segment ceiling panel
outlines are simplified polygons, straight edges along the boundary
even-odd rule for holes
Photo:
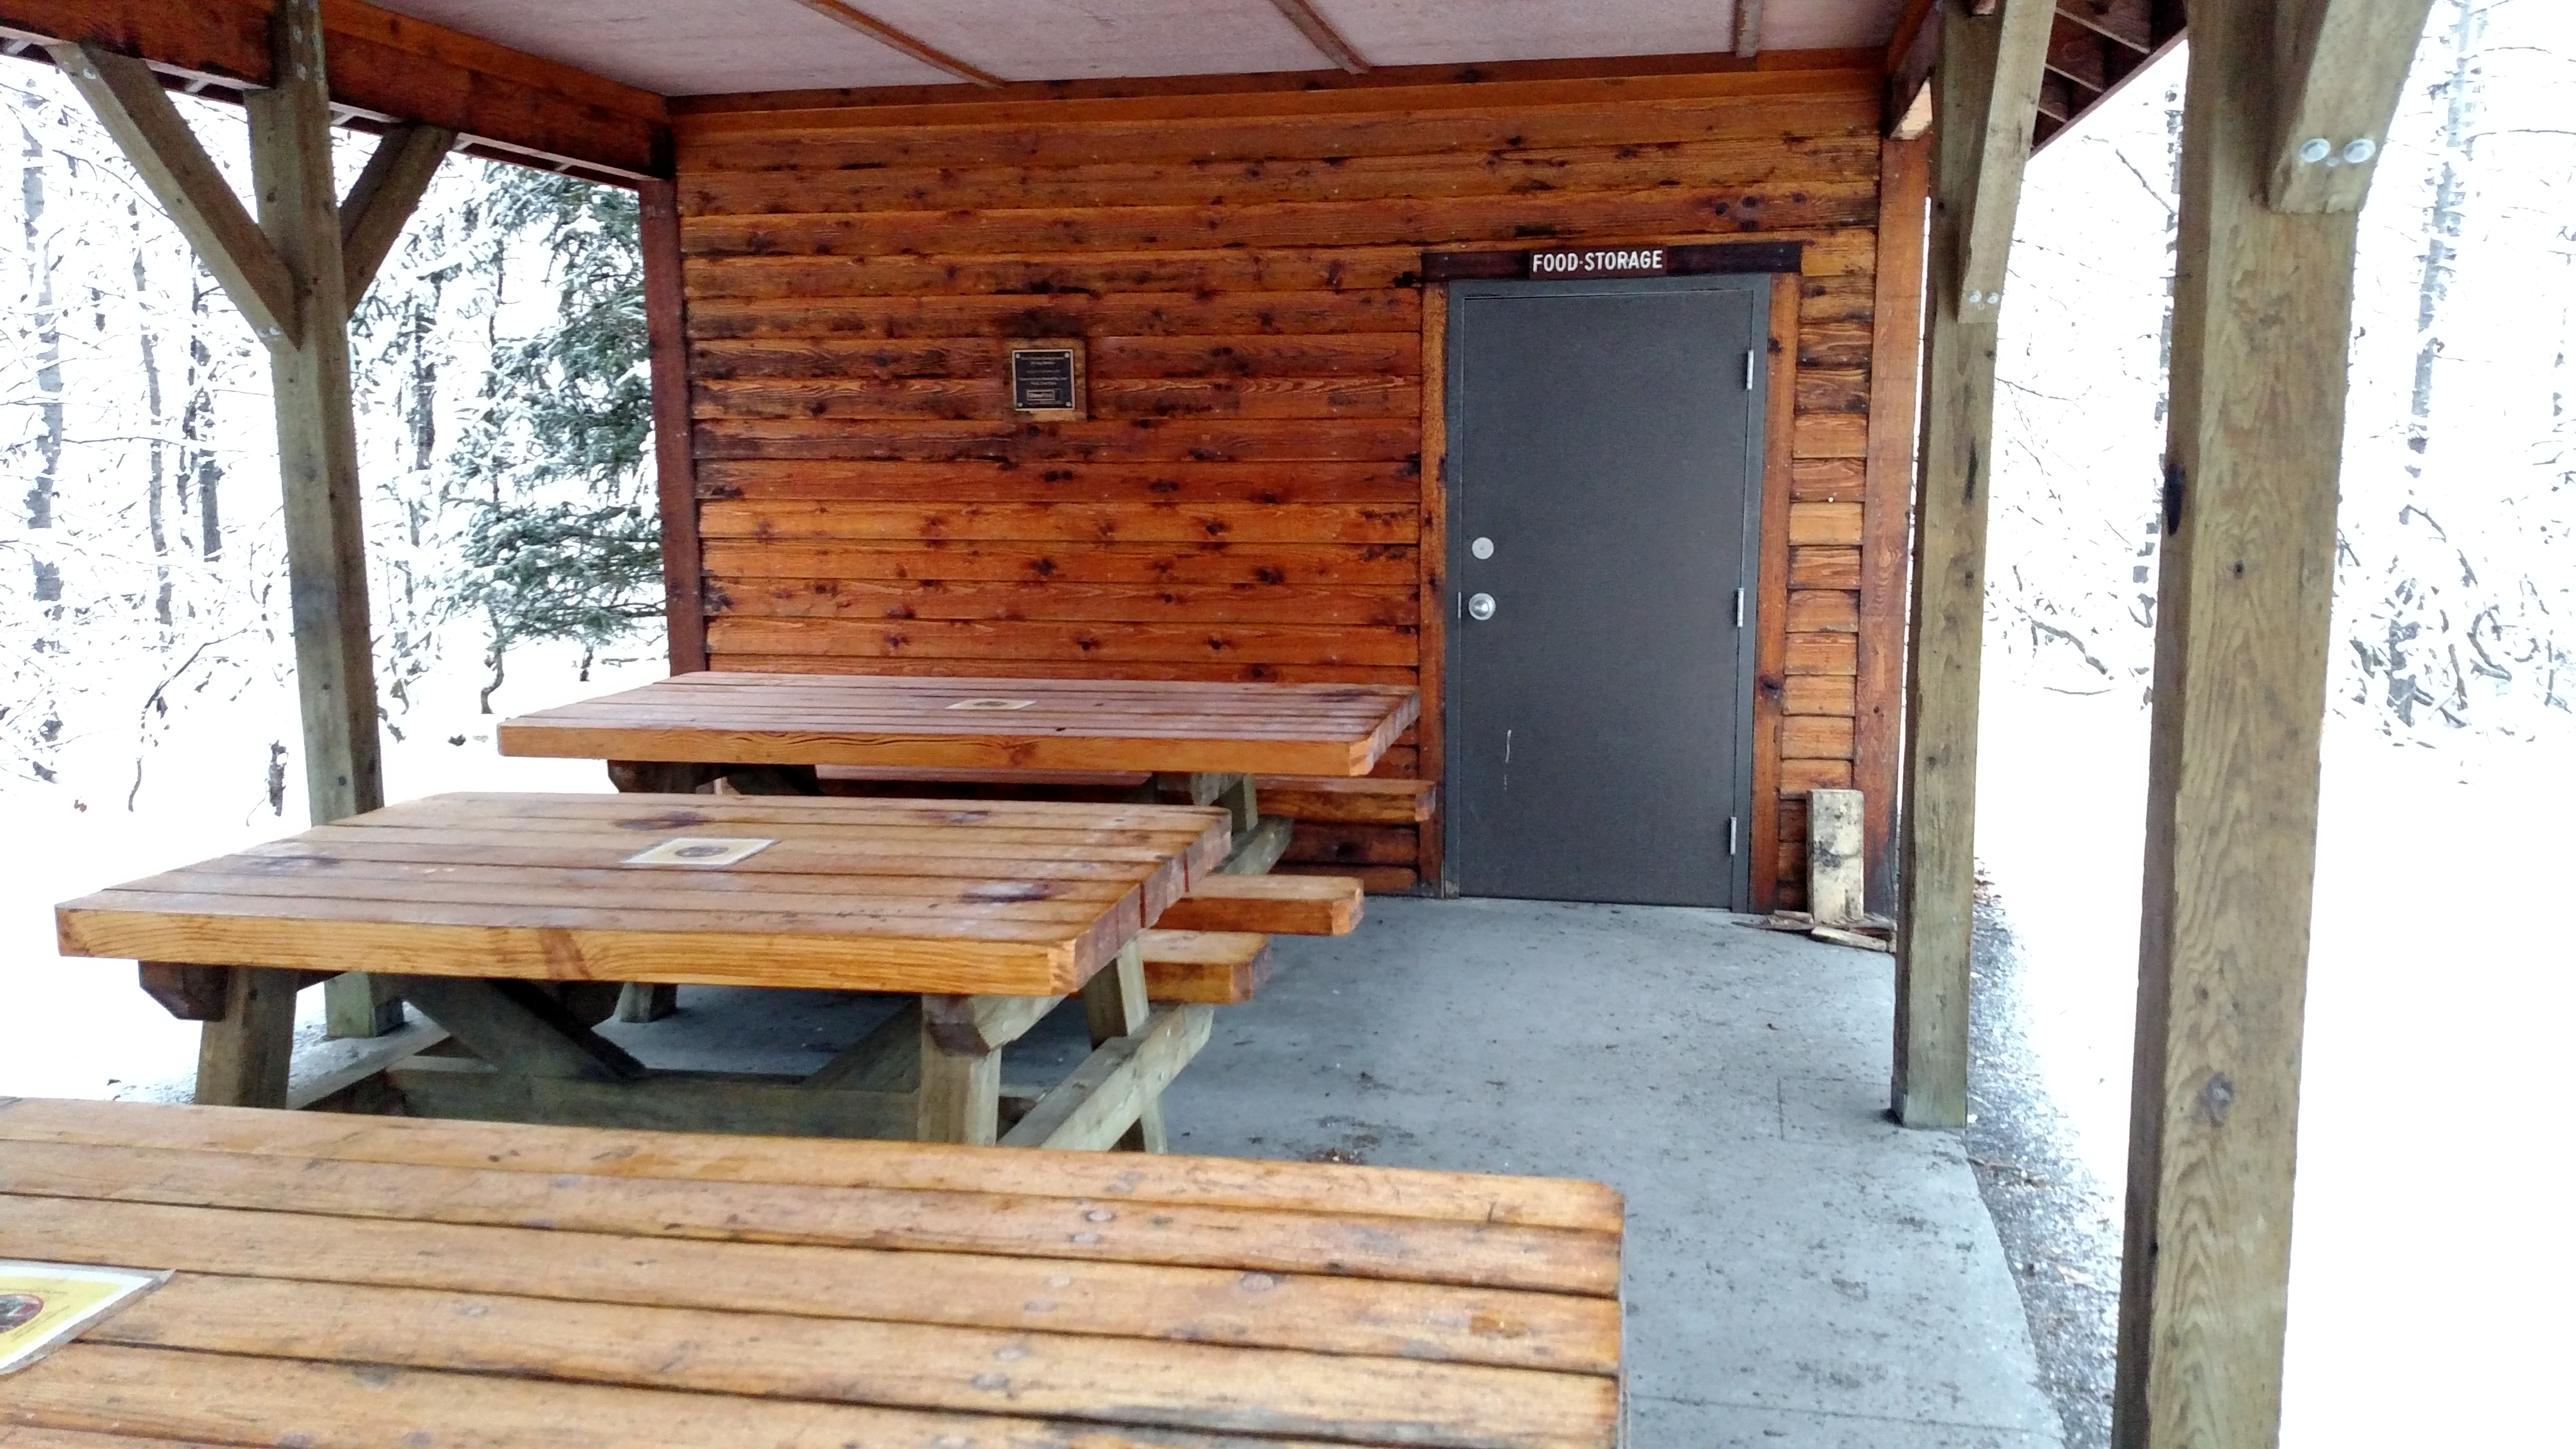
[[[1764,13],[1762,44],[1765,50],[1823,49],[1885,46],[1892,38],[1895,25],[1902,8],[1901,0],[1769,0]]]
[[[1713,52],[1733,50],[1733,0],[1315,0],[1315,7],[1372,66],[1397,66],[1579,57]],[[1800,0],[1771,0],[1783,8]]]
[[[954,79],[792,0],[374,0],[390,9],[664,95],[940,83]]]
[[[1330,66],[1268,0],[861,0],[868,13],[924,43],[996,75],[1015,80],[1048,80],[1308,70]]]
[[[1318,11],[1373,65],[1454,64],[1491,61],[1726,52],[1735,49],[1733,0],[1313,0]],[[1761,41],[1764,50],[1880,45],[1888,40],[1903,0],[1766,0]]]
[[[666,95],[938,84],[954,79],[794,0],[376,0],[394,10]],[[854,0],[858,8],[934,49],[1008,80],[1054,80],[1316,70],[1330,65],[1269,0]],[[1721,52],[1733,49],[1734,0],[1310,0],[1369,63],[1382,66]],[[1767,0],[1762,43],[1771,50],[1883,44],[1904,0]]]

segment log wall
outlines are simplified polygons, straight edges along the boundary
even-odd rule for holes
[[[1801,894],[1805,789],[1852,784],[1880,150],[1876,72],[1825,69],[1206,94],[701,111],[674,117],[706,652],[713,668],[1421,683],[1437,688],[1437,630],[1424,631],[1425,599],[1440,600],[1437,465],[1425,468],[1424,378],[1440,368],[1419,274],[1423,251],[1571,244],[1802,240],[1790,507],[1769,523],[1783,585],[1757,608],[1785,633],[1768,756],[1778,788],[1780,903]],[[1085,338],[1090,417],[1035,425],[1010,418],[1000,373],[1007,338]],[[1414,825],[1317,822],[1301,828],[1291,861],[1363,867],[1377,889],[1410,889],[1427,862]],[[1391,753],[1380,773],[1437,778],[1437,721]]]

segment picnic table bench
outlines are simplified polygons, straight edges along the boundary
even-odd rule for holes
[[[0,1257],[176,1270],[171,1281],[0,1384],[0,1445],[95,1449],[177,1444],[480,1445],[490,1449],[858,1445],[929,1449],[1318,1449],[1326,1445],[1501,1449],[1608,1449],[1620,1439],[1620,1199],[1596,1183],[1192,1157],[1088,1157],[896,1144],[792,1141],[0,1098]]]
[[[381,973],[474,1059],[409,1054],[349,1083],[343,1105],[451,1116],[1066,1147],[1162,1146],[1158,1093],[1207,1040],[1210,1008],[1256,986],[1267,932],[1347,932],[1357,919],[1357,886],[1219,875],[1230,842],[1227,816],[1211,808],[1018,802],[983,805],[758,797],[456,794],[409,802],[63,904],[57,914],[64,954],[137,959],[144,987],[178,1016],[206,1022],[196,1092],[201,1103],[286,1106],[294,990],[356,964]],[[651,1070],[597,1032],[625,982],[889,991],[916,998],[869,1037],[808,1078]],[[1001,1052],[1073,993],[1081,994],[1094,1050],[1063,1082],[1036,1095],[1013,1125],[1001,1121]],[[1168,920],[1234,943],[1231,950],[1180,951],[1148,972],[1149,928]],[[1165,1006],[1154,1007],[1152,977],[1168,975]]]

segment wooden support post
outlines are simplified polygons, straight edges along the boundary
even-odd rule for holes
[[[1138,1034],[1145,1026],[1149,1010],[1140,942],[1130,942],[1111,965],[1103,967],[1084,988],[1083,996],[1091,1041],[1095,1049],[1113,1040]],[[1116,1143],[1120,1150],[1162,1153],[1169,1147],[1158,1101],[1147,1101],[1133,1126]]]
[[[639,184],[639,236],[643,273],[669,662],[674,674],[702,671],[709,665],[689,380],[680,227],[675,185],[668,180],[646,180]]]
[[[2304,1001],[2356,236],[2355,193],[2344,209],[2296,214],[2263,206],[2276,161],[2274,117],[2306,88],[2279,68],[2299,47],[2277,30],[2302,8],[2259,0],[2194,0],[2183,151],[2170,421],[2151,735],[2139,992],[2113,1442],[2128,1449],[2277,1443]],[[2348,113],[2359,134],[2383,135],[2419,31],[2394,25],[2375,36],[2384,55],[2309,48],[2311,63],[2340,77],[2375,76],[2378,91]],[[2423,4],[2367,7],[2423,17]]]
[[[1886,141],[1881,148],[1881,179],[1861,555],[1860,629],[1856,641],[1854,784],[1868,799],[1863,856],[1868,910],[1892,916],[1897,912],[1898,834],[1904,741],[1905,648],[1922,370],[1922,321],[1926,295],[1925,250],[1931,142],[1922,138]]]
[[[1892,1107],[1906,1126],[1960,1128],[1967,1116],[1969,955],[1974,883],[1974,821],[1988,501],[1998,303],[2053,12],[2051,0],[2007,0],[1995,16],[1976,16],[1964,0],[1946,0],[1935,89],[1934,207],[1931,222],[1927,394],[1916,513],[1917,565],[1909,644]]]
[[[336,186],[331,167],[331,120],[319,0],[281,0],[270,16],[275,85],[246,95],[260,225],[295,283],[304,319],[300,339],[271,342],[274,405],[284,497],[283,511],[310,817],[318,825],[381,807],[383,799],[359,476],[345,318],[350,310]],[[401,1004],[360,973],[325,984],[329,1024],[334,1035],[370,1037],[402,1026]]]

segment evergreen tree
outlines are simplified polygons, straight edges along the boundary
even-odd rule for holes
[[[648,464],[651,418],[637,199],[631,192],[523,169],[496,167],[487,201],[497,237],[534,236],[550,251],[558,317],[532,337],[497,348],[483,389],[484,409],[453,463],[481,496],[464,545],[457,606],[486,615],[492,632],[491,676],[483,691],[483,712],[502,681],[507,649],[521,641],[575,640],[592,653],[662,611],[659,525]]]

